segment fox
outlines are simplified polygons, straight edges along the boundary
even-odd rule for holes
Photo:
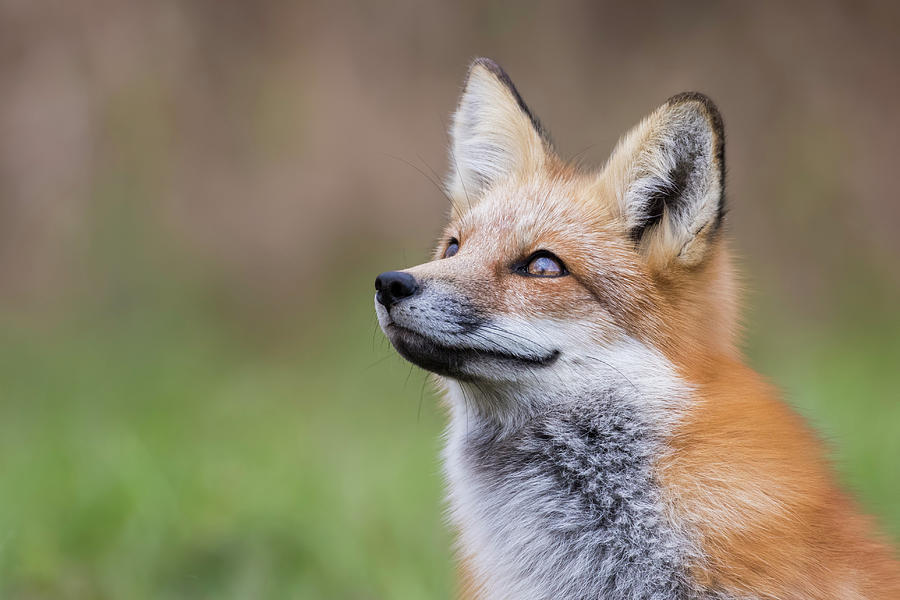
[[[900,600],[900,563],[885,536],[836,480],[823,442],[766,381],[743,362],[738,331],[738,284],[726,233],[724,125],[718,107],[705,95],[691,91],[671,97],[620,139],[603,168],[592,169],[565,162],[505,71],[489,58],[477,58],[470,66],[450,128],[450,170],[444,187],[451,202],[449,222],[429,263],[376,276],[375,308],[381,329],[401,357],[433,374],[443,391],[448,418],[443,458],[449,522],[456,536],[460,598],[472,600],[614,599],[819,600]]]

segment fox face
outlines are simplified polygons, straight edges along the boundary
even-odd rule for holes
[[[490,60],[480,59],[473,63],[453,122],[448,193],[452,201],[451,218],[431,262],[408,269],[383,273],[376,280],[376,311],[383,330],[399,353],[410,361],[455,383],[477,387],[480,407],[493,413],[527,412],[552,399],[595,388],[599,379],[650,383],[688,351],[702,354],[705,347],[721,350],[730,346],[730,279],[719,234],[723,215],[724,144],[721,117],[712,102],[700,94],[686,94],[670,99],[623,138],[605,166],[597,172],[580,170],[557,157],[548,135],[503,70]]]
[[[376,310],[380,325],[400,354],[420,367],[455,381],[478,386],[487,402],[510,402],[502,397],[514,395],[519,408],[530,408],[528,398],[575,392],[616,370],[626,378],[687,350],[729,346],[730,316],[730,278],[721,269],[723,249],[719,239],[723,213],[724,144],[721,117],[713,104],[704,96],[689,93],[670,99],[621,140],[607,164],[598,172],[583,171],[565,163],[555,154],[548,135],[503,70],[487,58],[473,62],[453,123],[448,194],[452,200],[451,218],[432,261],[409,269],[383,273],[376,279]]]

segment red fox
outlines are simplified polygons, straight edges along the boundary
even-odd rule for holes
[[[474,599],[719,599],[900,599],[900,563],[853,501],[837,486],[818,438],[757,374],[742,364],[736,340],[736,284],[724,230],[724,125],[714,102],[699,92],[671,97],[622,139],[600,172],[583,171],[558,158],[546,132],[499,65],[484,58],[473,61],[453,122],[448,193],[452,201],[452,216],[432,261],[410,269],[382,273],[376,280],[376,313],[382,329],[403,358],[437,375],[445,390],[450,419],[444,456],[451,520],[458,534],[462,596]]]

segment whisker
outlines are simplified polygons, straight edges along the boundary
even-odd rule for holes
[[[508,340],[518,342],[525,342],[532,347],[528,349],[533,351],[535,347],[543,354],[547,354],[551,352],[551,350],[543,345],[520,334],[507,330],[495,325],[489,323],[482,326],[480,329],[498,334]]]
[[[597,146],[596,142],[584,148],[570,157],[569,161],[575,164],[579,168],[584,167],[582,160],[580,160],[585,153]]]
[[[420,422],[421,411],[423,402],[425,386],[426,386],[428,379],[427,372],[423,377],[422,385],[420,391],[420,395],[417,412],[417,419],[416,421],[418,425]]]
[[[410,378],[412,374],[414,365],[411,362],[410,365],[409,371],[406,378],[404,382],[403,389],[405,391]]]
[[[417,157],[423,165],[425,165],[433,176],[433,182],[440,182],[441,178],[433,168],[417,153]],[[445,188],[442,185],[441,188],[443,194],[452,205],[452,199],[446,192]]]
[[[376,318],[375,320],[372,333],[372,350],[374,353],[375,349],[375,345],[376,335],[379,328],[379,324]]]
[[[621,377],[633,387],[636,392],[640,393],[640,390],[634,382],[626,375],[622,371],[612,364],[602,359],[592,355],[588,355],[588,359],[589,358],[598,362],[617,372]]]
[[[448,137],[448,146],[450,155],[453,161],[454,166],[457,175],[463,188],[464,194],[466,198],[468,208],[470,211],[472,206],[470,198],[466,188],[464,178],[462,177],[452,144]]]
[[[490,348],[470,348],[474,351],[485,351],[489,352],[493,349],[496,350],[498,346],[501,351],[508,352],[508,348],[500,346],[495,340],[491,339],[482,333],[480,332],[471,332],[469,335],[484,342]],[[499,333],[502,337],[505,332],[501,330],[497,330],[493,333]],[[545,350],[537,354],[542,354],[546,355],[549,351]],[[533,349],[529,349],[527,350],[534,354]],[[508,336],[506,339],[510,339]],[[532,356],[527,358],[533,358]],[[527,339],[523,338],[527,341]]]
[[[428,174],[413,163],[401,157],[388,153],[382,152],[383,155],[394,159],[404,163],[417,171],[438,189],[441,194],[446,200],[452,204],[452,199],[446,192],[442,186],[437,181],[432,179]]]
[[[364,370],[368,370],[372,368],[393,357],[394,355],[389,353],[381,358],[368,365]]]

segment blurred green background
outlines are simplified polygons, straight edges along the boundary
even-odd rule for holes
[[[600,165],[620,134],[676,91],[696,89],[713,95],[725,116],[728,133],[730,229],[744,275],[747,355],[830,440],[841,476],[896,541],[900,538],[900,208],[898,193],[900,10],[896,3],[628,4],[595,2],[515,3],[204,1],[121,2],[0,0],[0,597],[18,599],[197,598],[414,599],[452,596],[451,537],[442,524],[439,451],[444,415],[424,374],[396,358],[376,326],[372,308],[374,274],[424,261],[444,219],[445,201],[423,173],[443,172],[446,129],[469,59],[485,54],[504,64],[563,152]]]

